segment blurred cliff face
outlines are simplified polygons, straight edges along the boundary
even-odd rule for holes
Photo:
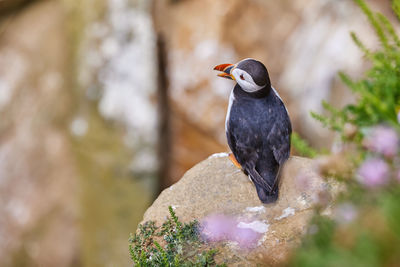
[[[66,118],[71,100],[66,78],[68,61],[67,36],[60,29],[64,28],[63,10],[58,3],[46,2],[13,11],[3,16],[1,23],[0,52],[0,110],[1,114],[0,133],[0,265],[26,265],[30,262],[49,264],[56,262],[72,263],[78,246],[77,221],[77,173],[73,163],[73,158],[67,134],[61,124]],[[54,244],[62,241],[69,245],[54,250]]]
[[[351,40],[350,31],[356,31],[366,43],[374,47],[376,40],[371,39],[372,31],[367,25],[364,17],[351,0],[333,1],[306,1],[302,0],[290,1],[193,1],[156,1],[154,15],[156,29],[167,39],[169,60],[170,96],[172,104],[173,157],[172,180],[179,178],[181,173],[199,159],[225,146],[224,120],[228,97],[234,83],[216,78],[210,68],[216,64],[236,62],[241,59],[251,57],[264,62],[269,71],[272,83],[284,100],[291,116],[294,129],[307,139],[313,146],[329,148],[334,138],[320,124],[310,117],[309,111],[322,112],[321,101],[325,100],[339,107],[353,100],[339,79],[336,72],[343,71],[355,77],[363,72],[363,60],[360,53]],[[390,5],[390,1],[370,1],[373,7],[384,12]]]
[[[156,115],[154,105],[148,108],[150,99],[148,95],[155,89],[154,83],[148,82],[141,76],[155,75],[155,60],[147,46],[153,44],[151,18],[148,14],[139,16],[145,8],[126,1],[30,1],[17,6],[13,5],[2,13],[0,31],[0,145],[0,266],[83,266],[128,265],[127,241],[129,233],[133,232],[153,194],[151,187],[155,174]],[[101,34],[105,28],[104,39],[95,39],[95,34]],[[141,111],[146,118],[146,124],[139,120]],[[142,162],[141,170],[134,165],[135,160]],[[143,65],[141,69],[131,70],[136,66],[132,62]],[[142,131],[133,137],[138,127]],[[137,105],[126,105],[131,101]]]
[[[211,67],[217,64],[253,57],[263,61],[269,69],[273,84],[287,104],[295,129],[317,146],[329,146],[332,138],[308,117],[309,110],[320,111],[320,100],[325,99],[339,106],[350,100],[336,75],[338,69],[353,75],[361,74],[363,62],[357,50],[350,40],[349,31],[354,29],[367,43],[374,44],[364,18],[349,0],[333,1],[257,1],[169,0],[149,1],[143,0],[19,1],[4,0],[0,4],[0,266],[87,266],[124,265],[128,263],[126,240],[141,219],[144,210],[157,190],[157,183],[167,185],[178,179],[185,170],[212,153],[227,150],[224,134],[225,111],[232,83],[215,77]],[[372,1],[373,6],[385,11],[390,1]]]

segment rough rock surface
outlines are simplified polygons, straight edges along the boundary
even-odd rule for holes
[[[312,206],[327,195],[336,193],[339,187],[334,181],[325,180],[314,171],[314,164],[312,160],[293,156],[287,163],[282,174],[280,197],[276,203],[264,205],[258,199],[255,188],[248,178],[232,164],[225,153],[215,154],[188,171],[179,182],[164,190],[150,208],[146,211],[143,221],[154,220],[160,224],[168,214],[168,206],[172,206],[181,220],[187,222],[196,219],[200,220],[209,214],[221,214],[237,216],[247,223],[258,221],[258,225],[263,226],[264,232],[255,248],[250,250],[240,250],[234,242],[222,242],[217,245],[220,252],[217,259],[227,262],[229,266],[247,266],[255,264],[265,264],[272,265],[280,263],[286,259],[291,247],[299,243],[301,237],[306,231],[307,223],[313,213]],[[325,213],[330,213],[328,208]]]

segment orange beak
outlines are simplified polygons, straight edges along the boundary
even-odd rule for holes
[[[219,73],[218,76],[221,77],[230,79],[235,80],[234,76],[231,74],[233,69],[235,68],[235,64],[221,64],[214,67],[214,70],[220,71],[223,73]]]

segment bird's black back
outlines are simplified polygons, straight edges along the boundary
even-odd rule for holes
[[[250,94],[243,91],[238,84],[236,85],[233,92],[235,98],[232,104],[227,125],[226,133],[229,145],[238,162],[242,165],[243,169],[250,177],[256,186],[258,195],[263,202],[267,203],[275,201],[278,196],[278,185],[277,176],[281,165],[288,159],[290,152],[290,146],[291,124],[285,106],[281,100],[272,89],[267,91],[268,93],[259,97],[255,97]]]

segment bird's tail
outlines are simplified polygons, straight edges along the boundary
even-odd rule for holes
[[[272,173],[269,170],[268,173],[264,173],[265,178],[261,176],[255,168],[249,170],[249,174],[256,187],[257,193],[259,198],[262,202],[266,204],[275,202],[278,198],[279,194],[279,184],[280,168],[278,167],[277,171]]]
[[[279,194],[279,189],[277,185],[272,191],[270,191],[268,190],[255,183],[255,185],[258,196],[262,203],[266,204],[275,202],[278,198]]]

